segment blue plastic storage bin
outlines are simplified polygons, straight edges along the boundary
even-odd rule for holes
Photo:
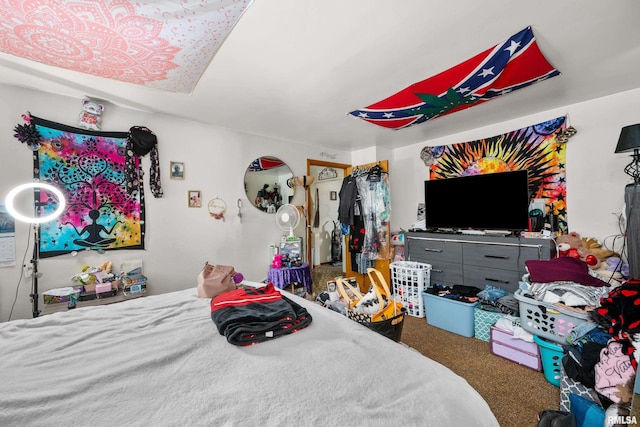
[[[563,348],[558,344],[546,340],[534,334],[534,341],[538,344],[542,361],[543,372],[546,380],[553,385],[557,387],[560,387],[562,372],[562,358],[564,354]]]
[[[474,337],[474,309],[481,304],[478,302],[472,303],[468,303],[442,297],[425,292],[423,292],[426,320],[428,324],[466,337]]]

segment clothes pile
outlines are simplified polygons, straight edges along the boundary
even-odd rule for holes
[[[531,260],[525,261],[528,273],[523,279],[524,284],[521,283],[521,288],[534,299],[552,304],[561,304],[568,307],[582,307],[586,312],[598,306],[600,299],[607,296],[613,286],[618,286],[618,281],[611,284],[606,282],[596,273],[591,270],[585,262],[579,259],[568,257],[561,257],[548,260]]]
[[[487,284],[483,290],[477,294],[480,302],[480,308],[485,311],[497,313],[501,313],[515,317],[519,317],[519,304],[515,297],[504,289]]]
[[[270,283],[262,287],[243,287],[223,293],[211,299],[211,317],[220,334],[225,336],[229,343],[240,346],[246,346],[270,340],[299,331],[310,325],[312,318],[306,309],[283,295]]]
[[[529,297],[550,305],[554,305],[586,315],[588,320],[577,324],[571,331],[562,345],[564,352],[562,367],[566,377],[586,387],[589,391],[583,396],[605,409],[613,405],[629,405],[633,395],[637,366],[634,356],[634,337],[640,337],[640,280],[629,280],[621,284],[616,281],[608,283],[590,269],[584,261],[574,258],[562,257],[549,260],[525,261],[528,273],[520,284],[521,290]]]
[[[455,285],[451,286],[440,284],[434,284],[434,286],[427,288],[425,292],[445,298],[468,303],[474,303],[479,301],[478,293],[482,290],[474,286],[460,285]]]

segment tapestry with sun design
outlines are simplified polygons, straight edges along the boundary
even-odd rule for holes
[[[565,234],[568,229],[566,195],[566,142],[559,137],[566,129],[566,117],[559,117],[548,121],[489,138],[443,146],[426,147],[420,155],[429,167],[430,179],[438,179],[525,169],[529,171],[529,191],[531,199],[544,199],[546,207],[546,214],[553,213],[558,219],[558,230]],[[499,187],[494,190],[500,192]]]
[[[133,197],[126,192],[125,165],[125,153],[127,132],[98,132],[76,128],[33,117],[33,123],[41,136],[39,148],[34,153],[34,178],[60,188],[67,202],[66,209],[56,220],[40,225],[40,249],[42,257],[50,257],[81,250],[144,249],[144,195],[142,185]],[[39,203],[43,215],[54,209],[45,192],[41,192]]]

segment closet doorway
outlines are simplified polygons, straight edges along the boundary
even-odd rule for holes
[[[315,178],[313,184],[307,188],[305,210],[307,225],[306,233],[307,249],[307,259],[311,269],[321,265],[342,265],[344,250],[342,246],[343,240],[340,234],[340,227],[338,220],[339,193],[346,170],[352,165],[311,159],[307,159],[307,175]],[[336,243],[336,230],[338,239]]]

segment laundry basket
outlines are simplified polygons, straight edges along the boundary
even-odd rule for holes
[[[513,295],[518,301],[522,328],[534,335],[562,344],[566,344],[566,338],[575,327],[585,322],[589,321],[589,315],[568,310],[561,307],[531,298],[525,296],[522,290],[518,289]]]
[[[430,277],[431,265],[423,263],[408,261],[398,261],[390,264],[392,288],[393,297],[396,301],[400,301],[407,310],[407,314],[416,317],[425,317],[424,300],[422,293],[430,284]]]
[[[538,344],[542,361],[543,372],[546,380],[553,385],[557,387],[560,387],[562,372],[562,358],[564,354],[563,348],[558,344],[545,340],[538,336],[534,335],[534,342]]]

